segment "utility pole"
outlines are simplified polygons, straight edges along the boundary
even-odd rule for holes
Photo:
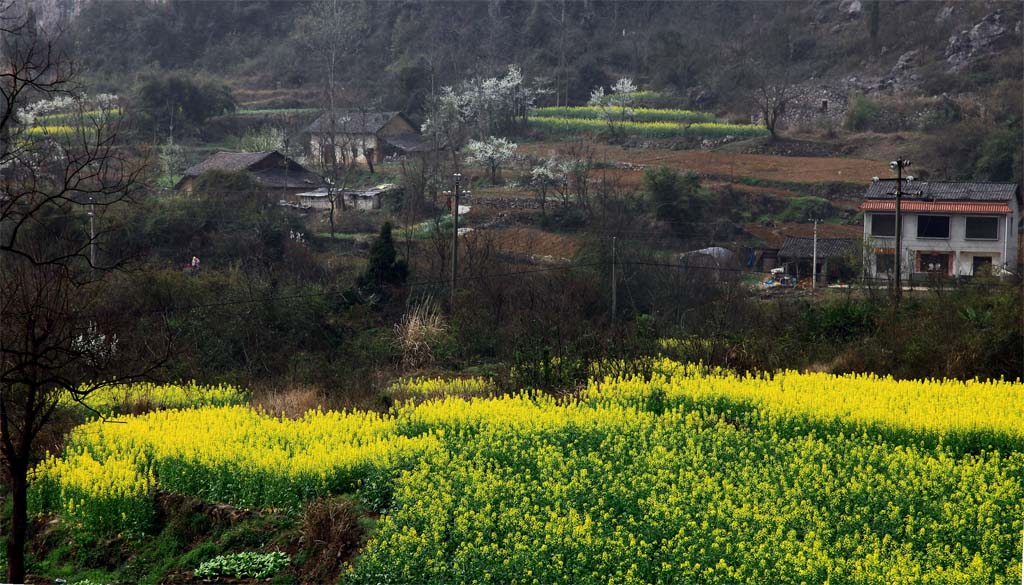
[[[617,297],[616,274],[615,268],[616,264],[616,237],[612,237],[611,273],[611,316],[612,320],[615,320],[617,313]]]
[[[451,207],[453,223],[452,234],[452,265],[451,280],[450,303],[453,313],[455,309],[456,292],[458,269],[458,217],[461,180],[462,174],[457,172],[453,174],[454,182],[454,190],[451,202]]]
[[[814,228],[813,229],[812,265],[812,290],[816,289],[817,271],[817,254],[818,232],[817,228],[819,219],[813,219]]]
[[[96,266],[96,258],[95,213],[95,205],[94,198],[91,196],[89,200],[90,204],[90,209],[88,213],[90,228],[90,265],[94,270]]]
[[[901,204],[902,200],[902,175],[903,169],[911,166],[911,162],[898,157],[895,161],[890,162],[890,168],[897,172],[897,180],[895,194],[896,199],[895,208],[895,245],[894,256],[896,288],[894,292],[895,296],[895,300],[898,306],[902,296],[902,249],[901,251],[902,229]]]

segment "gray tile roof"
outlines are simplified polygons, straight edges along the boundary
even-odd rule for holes
[[[304,167],[292,159],[276,151],[263,151],[259,152],[219,152],[186,170],[179,185],[187,178],[196,177],[208,171],[241,172],[248,171],[258,184],[268,188],[308,189],[322,186],[324,182],[321,176]]]
[[[845,258],[860,254],[860,242],[856,239],[822,238],[818,238],[817,247],[817,258]],[[790,258],[812,258],[814,245],[813,238],[786,237],[782,247],[779,252],[779,257]]]
[[[196,177],[207,171],[215,170],[229,172],[235,172],[245,170],[252,166],[277,153],[273,151],[263,151],[259,152],[219,152],[184,171],[184,177]]]
[[[337,112],[335,119],[335,130],[340,133],[347,134],[375,134],[394,118],[403,114],[397,111],[381,112],[365,112],[352,111],[348,112]],[[314,133],[331,132],[330,115],[326,113],[318,118],[308,127],[308,131]]]
[[[383,137],[384,142],[404,152],[429,152],[434,147],[429,140],[418,134],[399,134]]]
[[[909,199],[944,201],[1010,201],[1016,197],[1017,185],[1013,183],[997,183],[966,181],[916,181],[904,181],[903,190],[904,198]],[[864,195],[865,199],[895,199],[896,179],[885,179],[871,183]]]

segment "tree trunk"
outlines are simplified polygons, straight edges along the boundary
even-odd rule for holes
[[[329,217],[331,238],[333,243],[335,236],[335,200],[336,194],[332,193],[329,197],[330,209]]]
[[[12,500],[11,515],[8,521],[8,530],[6,546],[7,566],[7,581],[11,583],[24,583],[26,574],[25,559],[25,549],[28,526],[27,501],[27,465],[12,461],[8,463],[9,468],[11,488],[10,496]]]

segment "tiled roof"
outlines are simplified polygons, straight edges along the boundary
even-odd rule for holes
[[[383,137],[383,141],[400,150],[407,152],[427,152],[432,150],[433,146],[429,141],[419,134],[397,134]]]
[[[962,181],[903,181],[903,200],[913,199],[935,201],[1010,201],[1016,197],[1017,185],[1013,183],[997,183]],[[872,182],[865,193],[865,199],[895,199],[896,179],[885,179]]]
[[[208,171],[238,172],[247,171],[259,185],[269,188],[305,189],[318,187],[324,184],[322,177],[276,151],[262,151],[260,152],[218,152],[200,163],[191,167],[184,172],[183,178],[196,177]],[[258,164],[268,160],[274,159],[263,165]]]
[[[772,227],[752,223],[744,226],[744,231],[763,242],[766,247],[772,249],[780,249],[784,243],[787,237],[813,238],[814,226],[810,223],[803,223],[783,224]],[[837,239],[855,239],[863,236],[863,225],[848,225],[824,223],[818,223],[818,239],[830,238]]]
[[[336,113],[334,131],[344,134],[374,134],[381,129],[390,121],[401,113],[396,111],[384,112],[340,112]],[[316,133],[332,131],[330,114],[323,114],[308,127],[308,131]]]
[[[196,177],[207,171],[215,170],[229,172],[235,172],[244,170],[272,155],[277,154],[276,151],[262,151],[260,152],[219,152],[199,163],[187,169],[184,173],[184,177]]]
[[[903,200],[901,204],[901,212],[933,212],[971,214],[1008,214],[1013,212],[1007,203],[952,202],[907,201]],[[867,211],[888,211],[895,212],[896,200],[867,200],[860,205],[860,209]]]
[[[857,239],[818,238],[817,245],[817,258],[845,258],[858,254],[860,243]],[[813,238],[805,238],[787,237],[779,253],[779,257],[798,258],[811,258],[814,253],[814,243]]]

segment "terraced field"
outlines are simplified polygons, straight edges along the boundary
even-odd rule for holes
[[[666,166],[678,171],[690,171],[722,177],[746,177],[780,182],[807,183],[839,182],[866,185],[874,176],[889,177],[889,170],[886,162],[852,158],[837,158],[791,157],[696,150],[630,149],[615,145],[592,143],[591,147],[594,151],[596,160],[647,167]],[[536,156],[546,156],[549,152],[571,147],[571,142],[538,142],[520,145],[520,151]]]

